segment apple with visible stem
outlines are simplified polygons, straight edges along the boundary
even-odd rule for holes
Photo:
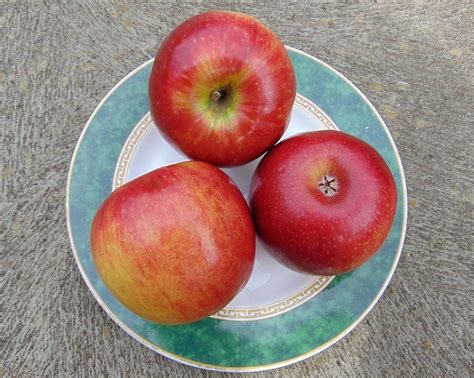
[[[397,193],[396,184],[388,166],[376,150],[364,141],[340,131],[317,131],[298,135],[281,142],[268,152],[259,164],[252,179],[250,201],[256,231],[273,255],[287,267],[305,273],[323,275],[336,275],[353,270],[368,260],[379,249],[391,229],[397,206]]]
[[[162,324],[177,324],[194,322],[218,311],[234,298],[247,282],[252,271],[255,255],[255,234],[248,206],[240,192],[228,176],[217,168],[207,163],[195,161],[175,164],[155,170],[128,183],[111,193],[96,213],[91,230],[91,244],[92,254],[98,273],[106,286],[117,299],[131,311],[146,319]]]
[[[275,34],[253,17],[238,12],[212,11],[197,15],[185,21],[169,34],[157,52],[149,80],[149,98],[151,114],[156,125],[167,140],[192,159],[204,161],[220,166],[235,166],[247,163],[261,155],[279,140],[287,126],[296,93],[296,84],[294,71],[285,47]]]

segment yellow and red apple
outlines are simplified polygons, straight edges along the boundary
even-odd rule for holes
[[[241,13],[220,11],[211,11],[194,16],[181,24],[165,39],[156,55],[149,82],[149,98],[152,117],[164,137],[189,157],[221,166],[234,166],[244,164],[258,157],[279,140],[286,128],[296,93],[295,73],[285,47],[275,34],[253,17]]]
[[[392,226],[397,206],[397,188],[389,168],[378,152],[364,141],[340,131],[318,131],[299,135],[279,143],[262,159],[253,177],[251,189],[251,205],[256,231],[274,256],[285,265],[300,272],[323,275],[335,275],[353,270],[373,256],[385,240]]]
[[[105,285],[118,300],[130,310],[142,317],[161,324],[173,324],[193,322],[215,313],[223,307],[243,288],[250,276],[253,266],[255,254],[255,234],[248,206],[238,189],[227,175],[212,165],[198,161],[180,163],[155,170],[128,183],[113,192],[100,207],[93,221],[91,232],[91,243],[92,255],[98,272]]]

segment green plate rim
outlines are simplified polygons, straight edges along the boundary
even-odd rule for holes
[[[230,372],[257,372],[287,366],[310,357],[328,348],[348,334],[362,321],[377,303],[386,289],[394,274],[400,258],[406,234],[408,213],[406,180],[404,171],[397,147],[384,121],[373,105],[361,91],[347,78],[328,64],[313,56],[293,47],[285,46],[288,50],[304,56],[320,64],[334,73],[347,83],[365,101],[376,117],[383,129],[391,146],[400,171],[401,187],[403,198],[402,205],[403,215],[398,248],[391,267],[379,291],[370,304],[355,321],[337,335],[314,349],[295,357],[270,364],[244,367],[211,365],[186,358],[168,351],[151,343],[131,329],[114,314],[102,300],[88,278],[81,263],[75,247],[71,225],[69,201],[72,176],[74,165],[81,143],[87,132],[89,126],[97,113],[110,96],[128,79],[153,61],[153,57],[130,72],[115,85],[99,103],[89,118],[81,133],[73,153],[67,178],[66,193],[66,213],[68,234],[71,246],[76,263],[85,282],[94,297],[109,317],[126,332],[142,344],[160,354],[178,362],[191,366],[215,371]]]

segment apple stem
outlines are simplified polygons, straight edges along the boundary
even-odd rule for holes
[[[211,96],[212,100],[216,101],[216,102],[220,100],[223,96],[224,95],[223,91],[219,90],[215,91],[214,91]]]

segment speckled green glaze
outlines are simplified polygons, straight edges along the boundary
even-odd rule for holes
[[[209,368],[228,370],[259,369],[282,365],[291,360],[320,349],[348,330],[374,302],[396,262],[400,243],[403,237],[405,213],[405,194],[403,190],[403,178],[397,155],[381,122],[366,100],[341,76],[324,65],[299,52],[290,49],[289,53],[296,71],[298,92],[311,100],[327,113],[340,129],[364,139],[381,153],[391,168],[398,186],[398,208],[395,222],[388,238],[378,253],[367,263],[355,271],[335,278],[327,288],[310,301],[283,315],[263,320],[246,322],[227,321],[208,318],[194,324],[182,326],[160,326],[144,320],[125,309],[107,290],[98,276],[92,259],[89,244],[89,233],[92,219],[99,205],[110,193],[116,163],[125,140],[139,120],[148,112],[147,81],[151,66],[151,61],[125,80],[106,98],[92,118],[78,146],[71,168],[68,192],[68,203],[71,241],[82,272],[88,285],[105,310],[124,328],[136,338],[162,353],[187,363]]]

